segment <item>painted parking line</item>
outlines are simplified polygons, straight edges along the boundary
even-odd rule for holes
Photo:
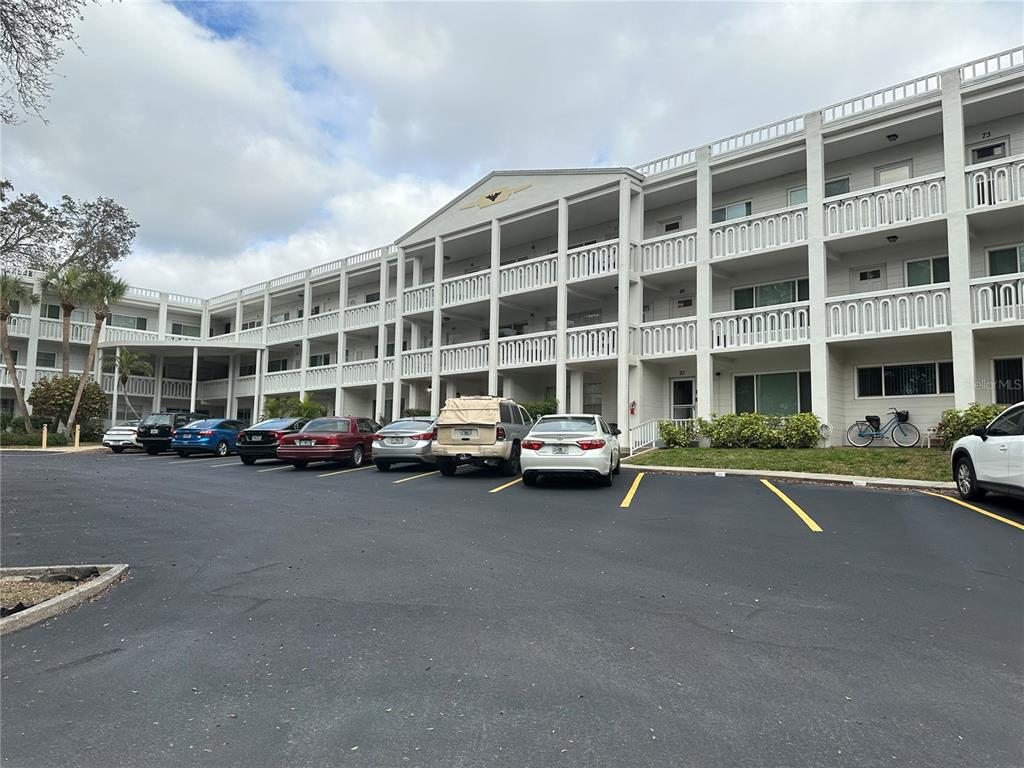
[[[767,487],[787,505],[794,513],[798,515],[805,524],[814,532],[822,532],[822,528],[803,510],[784,493],[769,481],[765,479],[761,479],[761,483]]]
[[[640,484],[645,474],[644,472],[638,472],[626,494],[620,504],[620,508],[629,508]]]
[[[371,464],[366,466],[347,469],[324,473],[317,476],[319,477],[329,477],[342,474],[376,468]]]
[[[1011,526],[1024,531],[1024,525],[986,510],[982,508],[953,497],[937,493],[923,490],[919,493],[943,499]]]
[[[293,468],[293,465],[289,464],[284,464],[280,465],[257,470],[257,472],[267,472],[280,470],[285,469]]]
[[[424,477],[439,474],[439,470],[435,470],[430,472],[420,473],[407,477],[397,480],[393,481],[393,484],[399,484],[407,482]]]
[[[245,466],[239,461],[231,461],[226,463],[216,464],[211,464],[210,467],[215,467],[236,466],[236,467]]]
[[[197,466],[214,458],[211,456],[197,456],[193,457],[178,457],[178,459],[169,463],[170,466]]]
[[[502,485],[490,490],[489,493],[497,493],[515,485],[523,481],[521,477],[520,477],[512,481],[506,483]]]

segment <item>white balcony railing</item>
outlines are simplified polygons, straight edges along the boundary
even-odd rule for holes
[[[612,239],[603,242],[570,250],[567,255],[568,271],[568,282],[590,279],[605,275],[615,274],[618,269],[618,239]]]
[[[242,397],[253,396],[255,392],[256,375],[249,375],[236,378],[234,392],[236,397]]]
[[[551,331],[508,337],[498,340],[498,366],[503,368],[525,366],[533,366],[554,363],[556,359],[556,332]]]
[[[805,127],[803,116],[798,116],[754,129],[714,142],[709,146],[713,157],[743,150],[761,143],[773,141],[795,134],[803,133]]]
[[[144,342],[158,340],[159,334],[154,331],[147,331],[123,328],[106,325],[104,327],[105,340],[109,342],[113,341],[136,342]]]
[[[266,373],[263,380],[263,388],[266,395],[290,392],[296,392],[300,389],[301,383],[301,371],[297,369],[293,370],[289,370]]]
[[[440,370],[441,374],[447,374],[485,370],[488,368],[488,341],[475,341],[466,343],[443,346],[440,351]]]
[[[946,328],[950,322],[949,299],[949,288],[944,286],[924,288],[920,287],[889,290],[872,293],[831,298],[826,301],[827,337],[831,339],[848,338]]]
[[[345,363],[342,367],[342,385],[348,385],[372,384],[376,382],[376,371],[377,365],[375,360],[362,361]]]
[[[1024,155],[1017,155],[1012,157],[970,166],[966,170],[966,181],[969,209],[987,207],[1009,202],[1024,201]]]
[[[934,74],[886,88],[821,109],[822,121],[827,123],[889,107],[901,102],[922,97],[933,93],[937,93],[940,87],[940,75]]]
[[[554,286],[557,282],[558,255],[547,255],[502,266],[499,271],[499,289],[501,295],[507,295]]]
[[[315,367],[306,369],[306,389],[334,389],[338,381],[337,370],[335,366],[331,365]]]
[[[674,232],[670,234],[644,240],[640,246],[640,260],[639,271],[646,273],[673,269],[693,265],[697,262],[696,229],[682,232]]]
[[[61,320],[40,318],[40,338],[59,340],[63,340],[63,324]],[[79,322],[72,322],[70,325],[70,341],[74,343],[90,343],[92,333],[93,325],[89,323]]]
[[[568,329],[566,337],[566,348],[567,360],[575,361],[615,357],[617,353],[618,325],[615,321],[599,325]]]
[[[155,379],[152,377],[134,376],[130,376],[127,381],[126,388],[118,387],[118,391],[123,394],[127,388],[127,393],[131,396],[135,396],[152,397],[155,392]],[[116,381],[114,373],[105,373],[103,376],[103,388],[106,393],[111,394],[113,393]]]
[[[0,386],[8,387],[12,387],[13,384],[6,365],[0,366]],[[24,391],[26,381],[26,369],[22,366],[15,366],[18,382]]]
[[[385,381],[393,380],[395,372],[395,361],[394,357],[389,357],[384,359],[383,364],[383,377]]]
[[[696,320],[692,318],[673,318],[675,319],[645,323],[640,326],[641,342],[641,348],[640,353],[642,357],[651,357],[695,354],[697,345]]]
[[[963,65],[960,69],[962,84],[968,84],[975,80],[1002,73],[1015,68],[1024,67],[1024,46],[1019,46],[994,55],[985,57]]]
[[[294,339],[301,338],[303,331],[303,321],[300,319],[271,324],[267,328],[267,339],[268,343],[277,343]]]
[[[27,315],[12,314],[8,319],[8,334],[11,336],[22,336],[26,337],[30,335],[31,323],[31,317]]]
[[[373,326],[378,324],[380,317],[380,301],[346,308],[343,314],[345,330],[357,328]]]
[[[309,318],[308,329],[308,335],[311,337],[319,336],[333,333],[339,330],[340,313],[337,311],[322,313],[323,314],[314,315]]]
[[[1024,273],[971,280],[971,292],[972,322],[979,324],[1018,322],[1024,321]]]
[[[434,284],[427,284],[404,290],[403,299],[403,310],[404,314],[410,314],[429,311],[432,310],[434,301]]]
[[[396,299],[392,298],[385,301],[384,306],[384,318],[385,322],[394,321],[396,317],[396,307],[397,303]]]
[[[770,212],[728,221],[713,225],[711,230],[712,258],[724,258],[793,245],[806,241],[806,206],[795,206]]]
[[[241,343],[247,343],[258,344],[262,343],[263,331],[262,327],[257,327],[244,330],[239,332],[238,337],[238,341]]]
[[[228,378],[197,382],[197,399],[204,400],[223,399],[227,398],[228,392]]]
[[[809,306],[806,301],[769,307],[713,314],[711,318],[712,349],[717,350],[735,349],[804,342],[809,339]]]
[[[642,164],[635,167],[638,172],[647,176],[651,176],[669,172],[676,169],[692,165],[696,162],[696,150],[691,149],[662,157]]]
[[[162,383],[162,397],[183,400],[189,400],[191,396],[191,382],[186,380],[170,379],[164,379]]]
[[[828,199],[824,203],[826,236],[848,234],[907,223],[943,214],[945,210],[944,174],[939,173],[893,184],[871,188]]]
[[[407,351],[402,353],[402,377],[409,377],[430,376],[432,373],[432,350],[427,350]]]
[[[490,274],[488,269],[476,272],[442,280],[442,306],[449,306],[483,300],[489,298]]]

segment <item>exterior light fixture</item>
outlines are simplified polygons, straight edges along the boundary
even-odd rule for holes
[[[896,142],[898,138],[898,134],[894,133],[890,134],[889,133],[886,137],[889,142],[892,143]]]
[[[894,235],[890,235],[886,237],[886,238],[889,243],[894,243],[898,240],[898,236]]]

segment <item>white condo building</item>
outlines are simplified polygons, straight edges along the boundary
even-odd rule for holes
[[[334,413],[394,417],[406,406],[437,410],[447,396],[491,392],[529,401],[554,396],[569,410],[595,412],[620,425],[635,449],[653,442],[658,420],[753,410],[781,414],[810,410],[835,427],[833,442],[841,441],[846,424],[891,406],[907,408],[923,432],[950,406],[1024,400],[1024,46],[629,168],[500,171],[489,175],[394,243],[207,299],[133,287],[103,332],[102,351],[131,347],[154,360],[155,376],[132,378],[128,392],[139,411],[188,409],[252,420],[268,397],[310,394]],[[29,274],[43,300],[12,317],[9,328],[21,379],[28,386],[62,367],[60,308]],[[85,308],[72,325],[71,370],[82,369],[92,328]],[[110,395],[112,420],[131,416],[123,396],[97,362],[96,373]],[[4,410],[14,408],[6,369],[2,375]]]

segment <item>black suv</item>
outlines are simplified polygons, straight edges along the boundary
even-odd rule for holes
[[[205,414],[193,413],[165,413],[150,413],[139,422],[137,436],[137,440],[145,450],[147,454],[154,455],[162,451],[167,451],[171,449],[172,431],[196,420],[208,418]]]

